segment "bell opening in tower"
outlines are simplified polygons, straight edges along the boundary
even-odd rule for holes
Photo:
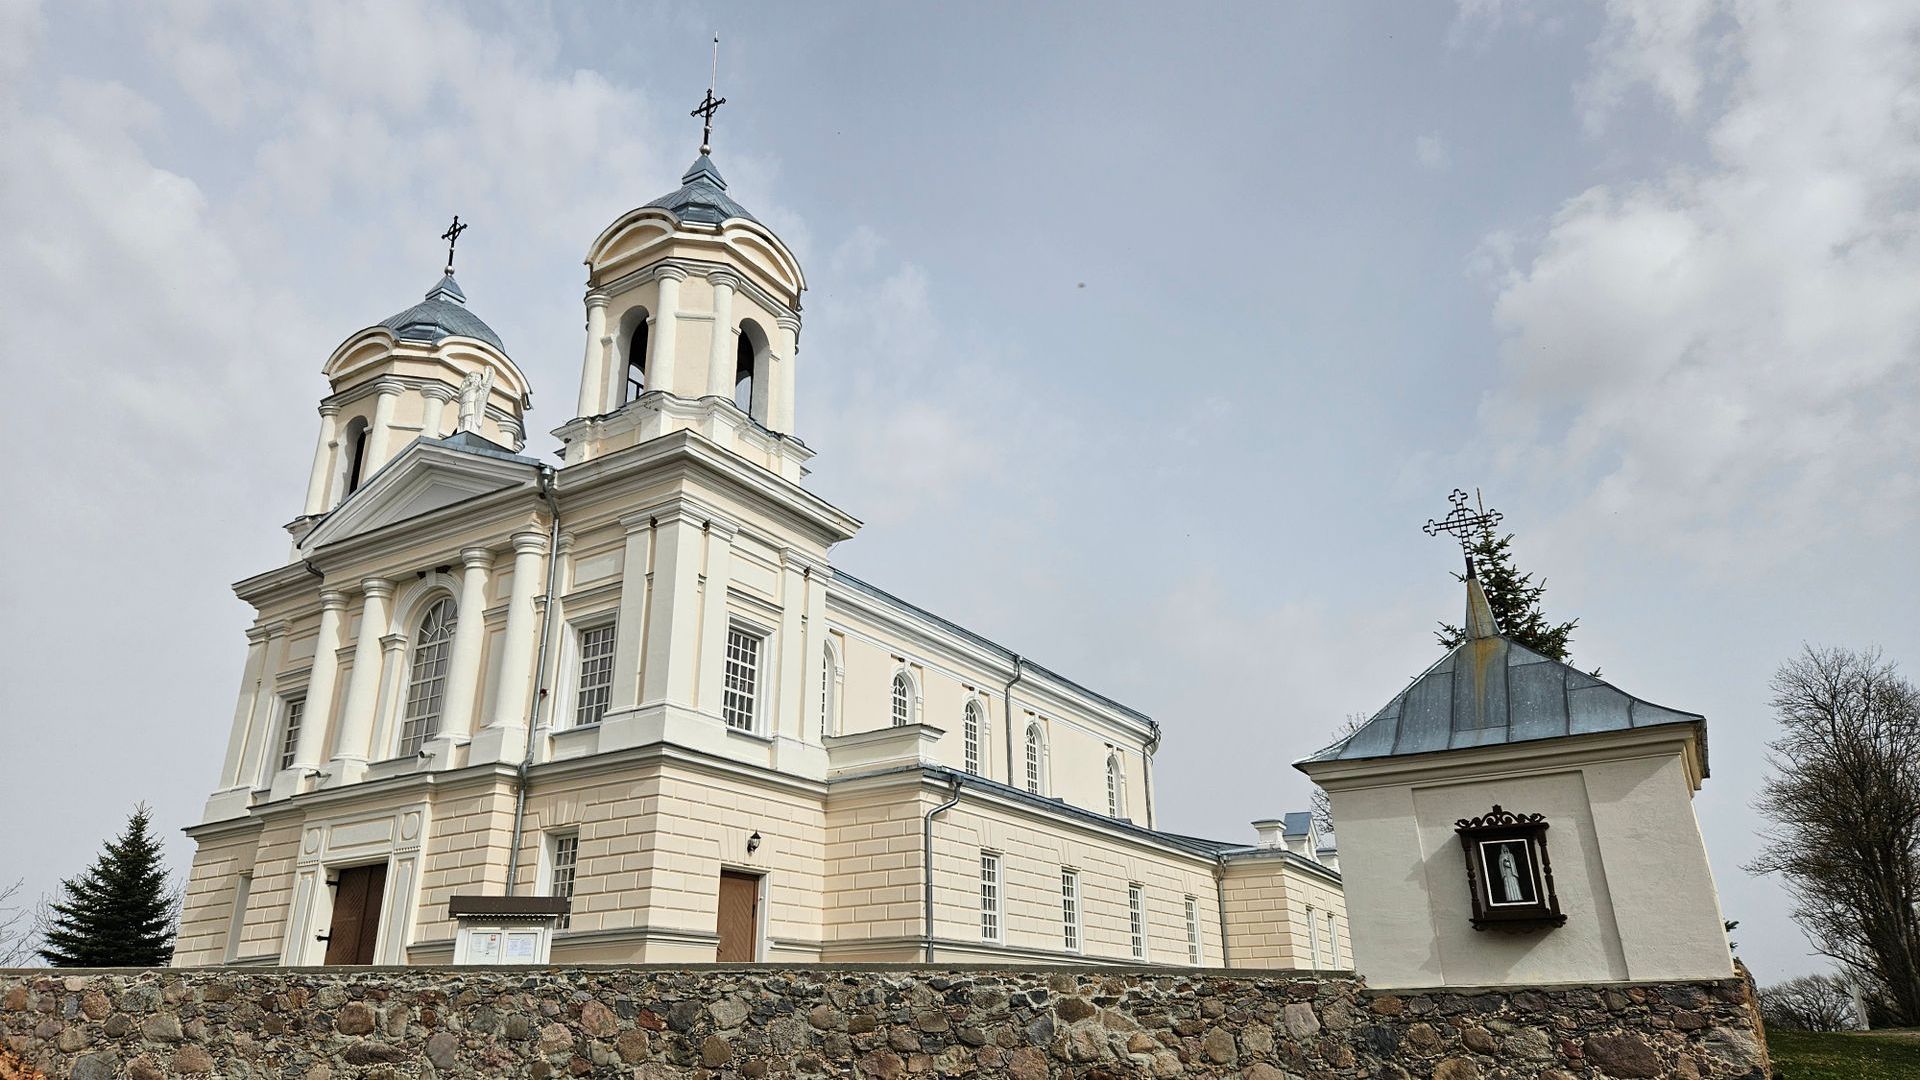
[[[733,400],[737,408],[752,415],[753,408],[755,369],[755,348],[748,334],[742,331],[737,337],[735,382]]]
[[[642,311],[630,334],[627,355],[625,402],[630,402],[640,397],[646,391],[646,363],[649,340],[649,321]]]

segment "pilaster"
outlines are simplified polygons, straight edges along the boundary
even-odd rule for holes
[[[651,516],[643,514],[621,519],[621,523],[626,530],[623,558],[622,592],[616,618],[616,634],[613,679],[610,690],[609,711],[631,709],[639,704],[642,650],[647,637],[645,623],[647,615],[652,567],[654,528]]]
[[[338,440],[337,419],[340,409],[339,405],[328,403],[319,406],[320,430],[304,506],[305,515],[310,516],[323,513],[328,509],[327,502]]]
[[[740,279],[731,272],[716,270],[705,275],[713,290],[713,324],[708,357],[707,394],[732,401],[736,358],[736,332],[732,325],[733,296]]]
[[[576,416],[587,417],[607,412],[619,407],[621,395],[607,393],[613,385],[608,370],[612,358],[607,355],[606,315],[610,298],[603,293],[591,292],[586,297],[586,312],[587,320],[585,353]]]
[[[357,781],[365,772],[384,668],[381,640],[390,622],[389,604],[394,590],[393,582],[380,578],[366,578],[361,583],[364,602],[354,653],[354,663],[340,724],[340,735],[335,749],[328,786],[337,786]]]
[[[314,657],[309,677],[303,723],[297,740],[294,766],[277,772],[271,786],[270,799],[282,799],[302,790],[307,773],[318,768],[325,755],[324,739],[331,720],[338,673],[338,653],[341,643],[343,615],[349,597],[343,592],[328,590],[319,595],[321,611]]]
[[[449,740],[464,742],[473,731],[482,674],[481,661],[485,639],[485,612],[488,583],[495,560],[493,552],[483,547],[470,547],[461,551],[462,569],[459,599],[448,670],[447,692],[444,702],[442,735]],[[445,758],[436,758],[436,765],[443,765]]]
[[[649,387],[675,393],[677,378],[677,326],[680,302],[680,284],[688,276],[685,270],[667,265],[658,271],[657,302],[650,333]]]
[[[797,344],[801,320],[790,315],[781,315],[775,318],[776,331],[770,364],[770,378],[775,384],[766,425],[772,430],[785,434],[793,434],[795,425]]]
[[[720,716],[728,625],[728,593],[731,577],[732,541],[737,531],[732,524],[715,519],[706,524],[704,542],[704,565],[700,580],[701,611],[698,695],[694,703],[697,709],[710,715]],[[763,676],[769,657],[762,656]]]
[[[445,407],[456,395],[454,388],[441,384],[430,383],[420,388],[425,401],[423,427],[422,433],[425,437],[435,439],[444,437],[446,433],[444,419]]]
[[[391,428],[397,397],[405,387],[398,379],[382,378],[375,382],[376,398],[374,415],[367,432],[366,459],[362,467],[362,484],[387,462],[391,438]]]
[[[542,584],[542,571],[549,544],[546,534],[528,530],[513,536],[514,558],[506,625],[502,640],[496,692],[489,724],[472,739],[469,759],[472,764],[496,761],[518,761],[525,751],[532,681],[536,660],[534,649],[535,598]]]
[[[702,506],[679,500],[653,512],[653,557],[642,655],[640,705],[668,703],[691,709],[696,699],[702,609],[699,597],[706,526],[712,517]]]

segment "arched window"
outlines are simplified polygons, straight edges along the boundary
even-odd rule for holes
[[[820,735],[823,739],[832,733],[833,700],[836,664],[834,651],[831,644],[825,644],[822,651],[822,690],[820,704]]]
[[[1026,733],[1025,751],[1026,787],[1029,792],[1039,794],[1041,790],[1042,737],[1039,723],[1029,723]]]
[[[353,420],[348,426],[343,444],[347,455],[344,483],[341,495],[342,499],[356,491],[362,482],[365,463],[368,434],[368,421],[364,417]]]
[[[905,672],[895,674],[892,684],[891,707],[892,727],[908,726],[912,718],[912,686],[911,681]]]
[[[450,646],[456,622],[456,605],[448,596],[434,603],[422,619],[413,646],[413,655],[399,750],[401,756],[416,754],[439,729],[445,693]]]
[[[628,335],[628,347],[626,357],[626,376],[624,401],[634,401],[646,390],[646,365],[649,340],[649,321],[645,312],[641,310],[637,321]]]
[[[743,331],[737,335],[735,382],[733,399],[736,406],[751,415],[753,408],[755,364],[755,350],[749,335]]]
[[[980,742],[981,722],[980,707],[977,701],[969,701],[966,706],[963,719],[964,765],[966,772],[977,775],[980,770],[981,747]]]
[[[1117,753],[1109,753],[1106,764],[1106,778],[1109,815],[1116,818],[1125,817],[1125,790],[1120,758]]]

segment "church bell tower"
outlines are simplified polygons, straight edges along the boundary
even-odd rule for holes
[[[730,196],[705,144],[677,189],[619,217],[600,234],[587,253],[586,342],[576,417],[555,430],[570,466],[676,431],[691,428],[722,447],[796,482],[812,453],[795,435],[795,370],[804,276],[796,259],[780,239]]]

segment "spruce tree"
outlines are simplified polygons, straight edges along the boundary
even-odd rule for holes
[[[49,964],[59,967],[149,967],[165,965],[172,955],[174,905],[159,843],[150,831],[150,810],[140,804],[119,837],[107,843],[102,854],[85,873],[62,882],[62,896],[50,905],[55,915],[40,953]]]
[[[1498,535],[1490,525],[1479,528],[1468,548],[1478,578],[1502,633],[1527,648],[1555,660],[1569,661],[1571,636],[1578,619],[1556,624],[1549,621],[1540,606],[1546,583],[1542,578],[1537,584],[1530,573],[1521,573],[1514,563],[1511,549],[1512,533]],[[1443,622],[1436,634],[1443,649],[1455,648],[1464,638],[1463,628]],[[1465,573],[1455,572],[1453,576],[1464,583]]]

